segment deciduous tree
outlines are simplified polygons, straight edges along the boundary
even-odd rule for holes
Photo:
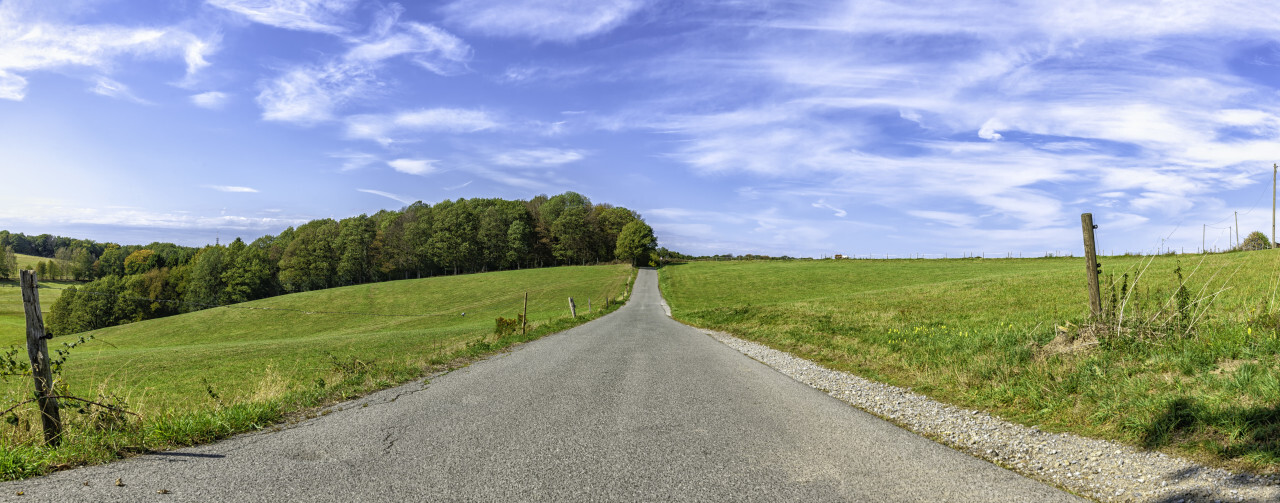
[[[649,265],[651,255],[656,249],[656,238],[651,227],[641,220],[635,220],[624,227],[618,238],[615,253],[618,259],[631,261],[635,265]]]
[[[19,277],[18,267],[15,253],[12,246],[5,246],[3,254],[0,258],[0,279],[15,279]]]

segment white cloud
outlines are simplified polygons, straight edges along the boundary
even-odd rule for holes
[[[924,125],[923,121],[923,117],[918,111],[903,109],[899,111],[899,116],[904,119],[909,121],[914,122],[923,127]]]
[[[342,160],[343,161],[341,171],[350,171],[360,169],[370,165],[382,161],[379,157],[375,155],[361,152],[350,151],[327,154],[329,157]]]
[[[466,166],[466,170],[473,174],[501,184],[530,191],[548,192],[552,190],[560,189],[571,184],[570,180],[559,178],[542,173],[537,176],[527,176],[517,171],[495,169],[478,164]]]
[[[200,107],[213,110],[221,109],[226,105],[231,96],[226,93],[215,91],[206,92],[195,94],[190,96],[192,103]]]
[[[1085,8],[1080,5],[1024,0],[1000,3],[908,2],[873,0],[868,1],[831,3],[827,8],[805,12],[803,16],[771,22],[776,26],[794,29],[807,29],[857,33],[884,33],[905,32],[927,35],[965,33],[1007,38],[1033,33],[1068,42],[1093,38],[1144,39],[1171,35],[1201,34],[1218,35],[1229,30],[1238,30],[1245,34],[1271,31],[1280,20],[1280,13],[1258,8],[1249,0],[1226,0],[1210,3],[1191,0],[1094,2]]]
[[[263,110],[263,118],[267,120],[310,124],[332,120],[336,109],[354,99],[370,95],[378,84],[372,69],[363,65],[352,65],[335,61],[322,65],[293,67],[275,79],[262,83],[262,89],[256,100]]]
[[[749,221],[748,217],[735,213],[719,211],[713,211],[691,210],[683,208],[675,208],[667,207],[646,210],[643,214],[657,219],[675,221],[698,220],[730,224],[741,224]]]
[[[424,109],[396,114],[391,122],[396,128],[418,131],[474,132],[494,128],[499,125],[487,112],[476,110],[443,108]]]
[[[211,185],[207,188],[223,192],[240,193],[256,193],[259,191],[250,187],[236,186]]]
[[[998,141],[1002,139],[1002,135],[995,131],[998,128],[1003,128],[1004,126],[999,119],[992,118],[985,122],[979,130],[978,135],[980,138],[993,141]]]
[[[357,191],[376,195],[397,201],[407,205],[416,202],[402,196],[397,195],[393,193],[369,189],[356,189]]]
[[[843,209],[835,207],[825,202],[825,200],[819,200],[811,205],[816,208],[821,208],[830,210],[834,212],[834,216],[842,218],[847,216],[847,212]]]
[[[459,38],[437,27],[413,22],[399,23],[400,30],[356,45],[344,56],[347,61],[373,63],[392,58],[406,55],[415,63],[437,74],[447,76],[460,74],[467,71],[466,63],[471,59],[473,51],[469,45]]]
[[[459,25],[469,30],[489,35],[529,38],[540,41],[573,42],[613,30],[645,6],[641,0],[531,0],[515,1],[493,0],[459,0],[445,6],[442,10],[450,23]]]
[[[94,86],[89,89],[93,93],[108,97],[130,101],[141,104],[149,104],[151,103],[133,94],[125,84],[103,76],[99,76],[94,81]]]
[[[715,28],[750,26],[759,41],[729,48],[694,44],[653,58],[648,76],[655,86],[694,91],[685,96],[661,95],[591,123],[601,130],[645,130],[669,135],[671,148],[660,154],[712,179],[742,176],[751,187],[743,196],[793,209],[823,201],[858,201],[859,209],[842,204],[849,213],[890,209],[885,219],[912,225],[923,219],[975,229],[1005,242],[1049,246],[1022,240],[1019,235],[1078,240],[1078,213],[1108,203],[1106,214],[1129,215],[1126,221],[1192,221],[1219,202],[1215,194],[1253,185],[1280,155],[1280,99],[1273,87],[1224,64],[1269,40],[1280,15],[1274,8],[1252,17],[1250,2],[1120,1],[1080,7],[1025,0],[1001,3],[868,1],[785,6],[760,21],[728,14]],[[537,67],[509,66],[509,83],[538,76]],[[1133,19],[1152,19],[1135,28]],[[751,87],[749,99],[738,90]]]
[[[343,18],[358,4],[358,0],[207,0],[208,4],[240,14],[255,22],[284,29],[335,34],[345,33],[349,30],[343,26]]]
[[[476,110],[445,108],[435,108],[400,112],[393,114],[376,114],[351,116],[345,119],[347,137],[354,139],[369,139],[385,144],[394,143],[400,135],[415,133],[469,133],[497,128],[501,125],[487,112]]]
[[[25,97],[25,91],[27,84],[27,80],[20,76],[0,70],[0,99],[5,99],[18,101]]]
[[[10,4],[0,4],[0,99],[20,100],[25,97],[27,81],[23,75],[31,72],[55,70],[73,67],[83,67],[107,73],[121,60],[127,57],[161,60],[179,58],[185,62],[188,77],[209,64],[204,58],[217,49],[216,37],[203,39],[178,27],[151,27],[139,28],[110,25],[83,25],[50,23],[26,18],[26,11]]]
[[[551,81],[555,82],[582,79],[591,75],[599,70],[589,67],[555,67],[525,64],[516,64],[508,67],[499,80],[504,83],[515,84],[529,84],[534,82]]]
[[[971,215],[961,213],[929,210],[912,210],[906,212],[910,215],[923,219],[937,221],[954,227],[965,228],[973,227],[977,223],[977,219]]]
[[[8,222],[26,222],[36,226],[86,224],[146,228],[177,229],[235,229],[251,231],[277,231],[285,227],[306,223],[309,219],[270,217],[257,217],[221,214],[216,216],[196,214],[184,211],[168,211],[131,207],[81,207],[67,201],[21,201],[22,204],[0,206],[0,220]]]
[[[410,159],[404,158],[402,159],[397,159],[387,162],[388,165],[398,172],[415,175],[428,175],[433,173],[437,170],[434,164],[438,160],[424,159]]]
[[[513,167],[546,167],[557,166],[578,161],[585,158],[585,153],[579,150],[550,148],[542,148],[538,149],[526,149],[502,153],[494,156],[492,160],[495,164]]]
[[[387,84],[378,75],[386,60],[402,57],[434,73],[447,76],[465,72],[472,53],[470,46],[460,39],[437,27],[411,22],[399,22],[399,16],[403,9],[393,3],[393,7],[380,12],[371,36],[346,39],[352,45],[345,54],[314,64],[297,65],[287,69],[278,77],[262,82],[257,101],[263,110],[263,118],[267,120],[312,124],[333,120],[336,112],[348,103],[377,96]]]

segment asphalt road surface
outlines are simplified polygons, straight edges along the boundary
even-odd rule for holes
[[[437,378],[426,385],[416,382],[342,405],[343,409],[278,431],[242,435],[216,444],[149,455],[0,485],[0,498],[28,501],[646,501],[1080,501],[1073,496],[919,437],[797,382],[665,316],[654,270],[640,272],[631,301],[617,312],[589,324],[542,339]]]

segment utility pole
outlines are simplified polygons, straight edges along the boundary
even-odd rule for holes
[[[1201,253],[1206,253],[1207,251],[1205,248],[1205,234],[1206,232],[1207,224],[1202,224],[1202,242]]]
[[[1277,171],[1280,171],[1280,166],[1273,162],[1273,211],[1272,246],[1273,248],[1276,243],[1276,193]]]
[[[1235,219],[1235,230],[1236,246],[1238,247],[1240,243],[1239,231],[1238,216],[1238,211],[1232,211]]]

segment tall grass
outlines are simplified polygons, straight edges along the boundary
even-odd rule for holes
[[[1107,313],[1102,321],[1089,319],[1083,258],[692,263],[664,268],[660,280],[675,317],[695,325],[722,330],[874,379],[909,387],[944,401],[989,410],[1013,421],[1177,452],[1219,465],[1274,473],[1280,466],[1280,312],[1276,302],[1280,251],[1261,251],[1201,256],[1103,257]]]

